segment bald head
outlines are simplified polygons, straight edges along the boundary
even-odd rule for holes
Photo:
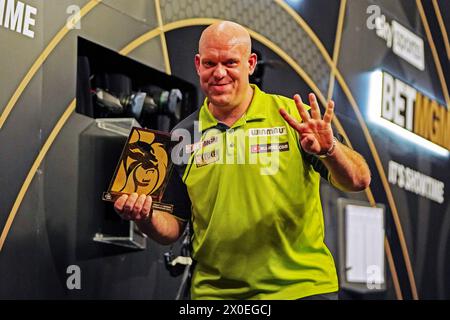
[[[257,57],[255,53],[251,53],[251,40],[248,31],[242,26],[236,23],[228,21],[221,21],[211,25],[204,30],[199,41],[199,53],[195,55],[195,64],[201,87],[208,100],[208,107],[211,111],[218,119],[233,118],[233,114],[242,115],[249,105],[253,96],[253,90],[249,83],[249,77],[255,69],[257,62]]]
[[[251,50],[251,40],[250,35],[246,29],[242,26],[234,22],[228,21],[221,21],[212,24],[205,29],[202,34],[199,43],[199,53],[202,54],[203,49],[206,47],[223,46],[227,46],[232,47],[237,45],[242,47],[243,53],[250,56]]]

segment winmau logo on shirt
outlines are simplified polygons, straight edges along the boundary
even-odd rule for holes
[[[259,128],[249,129],[249,135],[250,137],[263,136],[279,136],[286,135],[287,133],[286,128],[287,127],[283,126],[282,127],[264,128]]]

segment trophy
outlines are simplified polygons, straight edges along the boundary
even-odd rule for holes
[[[133,127],[124,148],[107,192],[103,193],[102,200],[114,202],[122,195],[134,193],[150,195],[153,201],[152,206],[153,209],[172,213],[174,205],[170,204],[160,203],[164,192],[172,166],[170,159],[170,152],[173,145],[170,134],[164,132],[153,130]]]

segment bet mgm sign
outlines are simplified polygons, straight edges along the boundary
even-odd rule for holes
[[[442,153],[448,153],[450,150],[450,112],[445,106],[430,98],[413,87],[398,79],[386,72],[382,71],[377,71],[372,75],[369,99],[369,113],[371,120],[397,131],[409,139],[420,144],[423,143],[432,145]]]

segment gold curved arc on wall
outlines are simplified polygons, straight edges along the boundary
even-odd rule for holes
[[[73,99],[60,118],[42,147],[29,172],[18,194],[11,210],[8,216],[7,220],[0,236],[0,252],[1,252],[16,215],[36,173],[47,153],[53,144],[60,131],[76,108],[76,99]],[[127,55],[132,51],[148,41],[159,35],[161,31],[160,28],[156,28],[139,37],[120,50],[119,53],[123,55]],[[39,66],[42,66],[42,62]]]
[[[167,45],[166,41],[165,34],[166,33],[162,32],[164,23],[163,22],[162,18],[160,2],[159,0],[155,0],[155,6],[158,23],[159,28],[161,32],[160,33],[160,38],[162,50],[163,58],[165,66],[165,70],[167,74],[171,75],[171,70],[169,58]]]
[[[446,50],[448,60],[450,60],[450,47],[448,34],[446,28],[437,0],[432,0],[433,5],[438,22],[442,35],[444,43]]]
[[[335,75],[355,114],[358,122],[360,125],[369,148],[371,152],[383,186],[385,191],[389,206],[391,210],[399,240],[402,253],[404,259],[413,298],[413,299],[417,300],[418,296],[414,274],[406,243],[405,237],[402,228],[397,208],[382,164],[373,140],[368,129],[359,107],[343,77],[336,65],[333,62],[326,49],[320,40],[314,32],[298,13],[282,0],[273,0],[279,5],[291,16],[308,35],[315,44],[332,70],[335,70]]]
[[[4,108],[0,117],[0,131],[10,114],[16,104],[19,98],[22,94],[34,76],[55,48],[68,33],[72,29],[69,29],[67,24],[56,34],[46,47],[35,61],[20,83],[7,104],[5,108]],[[76,24],[86,15],[99,4],[103,0],[91,0],[81,9],[79,14],[75,15],[71,22],[72,26]]]
[[[437,50],[435,46],[434,42],[428,22],[422,4],[420,0],[416,0],[417,9],[418,9],[421,20],[424,27],[427,38],[432,54],[433,58],[441,85],[441,86],[447,106],[447,110],[450,110],[450,99],[448,89],[443,71],[442,67]]]
[[[328,89],[327,100],[331,100],[334,90],[335,74],[340,52],[342,35],[343,27],[344,22],[347,3],[347,0],[341,0],[340,5],[337,25],[334,44],[333,57],[333,66],[330,75],[329,85]],[[395,293],[398,300],[403,300],[403,298],[398,278],[389,243],[387,236],[385,237],[384,245],[388,263],[389,268],[391,272]],[[366,195],[368,199],[371,206],[376,207],[376,203],[370,188],[368,193],[366,189]],[[340,132],[343,128],[339,129]]]
[[[161,29],[159,28],[155,28],[140,36],[131,42],[118,52],[120,53],[120,54],[125,56],[127,55],[136,49],[144,43],[148,41],[149,41],[157,36],[161,33]]]
[[[341,0],[336,31],[333,54],[333,65],[332,69],[330,73],[330,77],[328,90],[327,99],[330,100],[333,94],[334,88],[335,75],[337,63],[339,56],[341,44],[343,25],[345,17],[345,13],[347,2],[347,0]]]
[[[188,19],[180,21],[176,21],[153,29],[140,36],[132,41],[118,52],[123,55],[127,55],[147,41],[149,41],[163,32],[167,32],[173,30],[188,26],[202,26],[211,24],[215,22],[220,21],[219,19],[207,18],[202,18],[198,19]]]
[[[414,300],[418,299],[417,289],[416,288],[413,270],[408,251],[398,212],[392,192],[390,189],[382,164],[374,143],[372,139],[367,139],[370,134],[362,116],[358,109],[357,109],[356,116],[362,127],[368,145],[376,164],[378,172],[380,176],[392,214],[398,235],[403,257],[404,258],[409,280],[410,282],[412,295]],[[349,100],[350,104],[352,105],[353,109],[357,108],[357,104],[347,86],[342,86],[344,80],[341,74],[337,71],[336,77],[341,86],[342,90]]]
[[[12,209],[9,215],[5,226],[0,237],[0,253],[13,222],[19,208],[36,172],[55,139],[73,111],[75,110],[76,100],[74,99],[55,126],[46,142],[40,152],[28,174],[26,179],[20,190]],[[250,31],[251,35],[256,39],[267,46],[272,50],[283,58],[299,74],[316,93],[319,99],[324,102],[325,98],[316,85],[304,71],[294,60],[278,47],[267,39],[253,31]],[[132,41],[120,51],[121,54],[126,55],[146,42],[157,36],[160,32],[159,27],[148,32]],[[169,30],[196,25],[201,25],[210,24],[218,20],[215,19],[203,19],[199,20],[193,19],[175,22],[165,26],[164,30]],[[341,134],[343,134],[350,144],[350,142],[342,126],[335,116],[336,125]],[[376,203],[369,187],[365,191],[372,205]],[[394,264],[388,264],[391,269],[391,273],[396,275]],[[392,257],[388,257],[388,261],[392,261]],[[386,253],[390,253],[390,250],[386,250]],[[387,239],[384,241],[388,244]]]
[[[221,21],[220,19],[210,18],[193,18],[191,19],[187,19],[175,21],[167,24],[163,26],[163,32],[167,32],[185,27],[200,26],[204,26],[209,25],[215,22]]]
[[[76,100],[74,99],[70,104],[56,124],[46,141],[42,147],[38,155],[28,173],[15,201],[2,232],[0,236],[0,252],[1,252],[7,236],[17,213],[19,208],[32,181],[36,173],[52,144],[69,117],[75,109],[76,105]]]
[[[392,280],[394,284],[395,293],[397,298],[397,300],[403,300],[403,296],[400,288],[398,276],[396,272],[392,272],[393,270],[395,271],[395,264],[393,258],[392,252],[390,246],[387,236],[385,236],[384,246],[385,248],[388,265],[391,272]]]

